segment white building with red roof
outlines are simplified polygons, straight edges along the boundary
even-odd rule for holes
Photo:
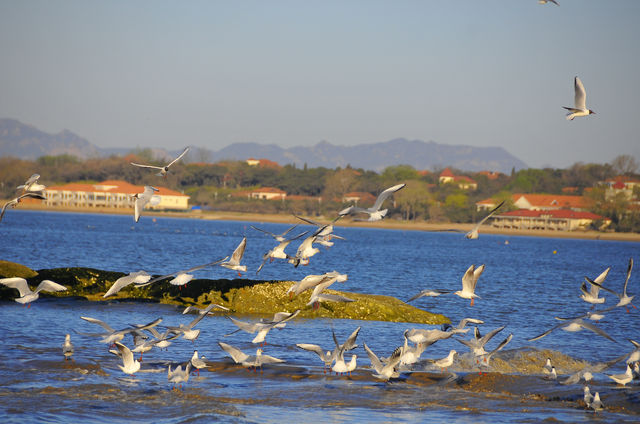
[[[144,191],[144,186],[137,186],[121,180],[109,180],[93,184],[87,183],[71,183],[59,186],[51,186],[46,188],[45,193],[46,199],[42,202],[48,206],[55,206],[89,208],[133,208],[134,202],[133,195]],[[187,210],[190,196],[163,187],[153,186],[159,190],[146,208],[160,210]]]
[[[249,197],[254,199],[275,200],[284,200],[288,194],[286,192],[277,188],[271,187],[264,187],[256,189],[249,191]]]
[[[478,186],[476,181],[466,176],[454,175],[449,168],[445,168],[441,173],[438,180],[440,184],[455,184],[460,188],[466,190],[476,190]]]
[[[498,214],[491,217],[493,227],[507,229],[546,230],[569,231],[584,230],[590,229],[592,222],[601,221],[600,229],[606,228],[611,223],[610,219],[601,216],[590,212],[580,211],[575,211],[566,209],[546,210],[530,210],[521,209],[517,210]]]
[[[520,209],[533,210],[540,211],[565,209],[577,211],[586,211],[588,208],[588,202],[586,198],[582,196],[562,195],[538,194],[526,194],[516,193],[511,196],[512,204]],[[483,199],[476,203],[477,210],[489,210],[494,208],[500,202],[495,199]]]

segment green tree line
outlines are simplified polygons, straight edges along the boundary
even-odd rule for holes
[[[173,166],[166,179],[161,179],[147,169],[131,166],[130,161],[164,166],[164,162],[154,159],[149,149],[134,151],[126,157],[116,156],[83,160],[68,155],[44,156],[32,161],[6,157],[0,158],[0,197],[7,199],[15,195],[15,188],[35,172],[41,175],[41,182],[48,186],[59,185],[71,182],[97,182],[110,179],[124,180],[135,185],[160,185],[189,195],[191,204],[219,210],[272,213],[300,213],[330,217],[346,205],[342,200],[345,194],[352,192],[365,192],[375,196],[389,186],[404,182],[408,186],[394,195],[394,201],[389,203],[389,217],[404,220],[421,220],[435,222],[474,222],[485,213],[476,211],[476,201],[488,198],[507,200],[505,210],[512,208],[511,193],[534,193],[583,195],[589,199],[590,210],[612,220],[612,228],[618,231],[640,231],[640,209],[637,205],[640,194],[637,189],[632,200],[622,195],[607,196],[605,188],[598,183],[622,174],[638,180],[638,166],[633,157],[626,155],[619,156],[610,163],[600,164],[577,163],[565,169],[525,169],[491,178],[484,174],[452,169],[454,174],[471,178],[477,182],[477,190],[464,190],[453,184],[439,184],[438,179],[442,169],[434,169],[430,172],[420,171],[408,165],[389,166],[379,173],[350,167],[331,169],[321,167],[313,168],[286,165],[281,167],[251,166],[243,161],[233,161],[189,163],[179,162]],[[275,187],[293,196],[282,201],[266,201],[250,199],[244,193],[256,187]],[[562,192],[569,187],[570,193]]]

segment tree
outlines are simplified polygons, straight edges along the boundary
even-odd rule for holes
[[[410,180],[406,182],[406,187],[394,194],[394,198],[403,215],[403,219],[408,220],[415,220],[419,214],[426,214],[426,208],[431,201],[431,195],[429,192],[427,184],[418,180]]]
[[[637,161],[633,156],[624,154],[616,157],[611,163],[612,168],[615,170],[618,175],[632,175],[637,173],[639,167]]]
[[[329,200],[336,198],[341,199],[344,195],[352,190],[356,182],[356,172],[352,169],[338,169],[337,171],[327,177],[325,185],[324,195]]]

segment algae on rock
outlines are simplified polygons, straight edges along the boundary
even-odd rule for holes
[[[143,287],[127,286],[114,296],[104,299],[103,295],[116,280],[126,274],[121,272],[105,271],[89,268],[56,268],[40,270],[27,278],[30,285],[37,285],[42,279],[49,279],[67,287],[68,291],[48,294],[55,297],[80,296],[92,301],[132,300],[147,301],[181,305],[195,305],[202,308],[213,302],[228,308],[235,314],[244,314],[273,315],[275,312],[301,310],[299,317],[310,318],[328,318],[440,324],[449,322],[448,318],[440,314],[434,314],[411,306],[394,297],[327,290],[328,293],[342,294],[356,301],[348,303],[322,302],[316,310],[307,305],[310,295],[308,291],[290,299],[287,290],[296,282],[290,281],[273,281],[240,279],[228,280],[195,279],[184,286],[174,286],[162,281]],[[14,289],[0,291],[0,298],[9,299],[14,297]],[[4,271],[0,267],[0,274]]]

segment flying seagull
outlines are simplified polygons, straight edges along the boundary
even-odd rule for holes
[[[176,158],[168,164],[167,165],[162,167],[150,165],[140,164],[131,162],[132,165],[144,168],[156,169],[159,170],[159,173],[155,175],[161,176],[165,178],[169,170],[169,167],[179,160],[188,152],[189,148],[190,147],[186,147],[182,153]]]
[[[538,0],[538,3],[541,4],[548,4],[546,3],[550,2],[556,5],[557,6],[559,6],[559,3],[555,0]]]
[[[44,291],[53,292],[66,291],[67,288],[50,280],[42,280],[35,290],[33,292],[29,287],[25,278],[15,277],[0,279],[0,284],[17,289],[20,295],[15,301],[22,304],[29,304],[39,298],[39,292]]]
[[[193,279],[193,275],[188,273],[201,269],[219,264],[223,261],[227,259],[227,257],[220,260],[202,265],[197,266],[184,270],[179,271],[169,274],[154,278],[145,282],[139,283],[136,282],[136,287],[143,287],[152,284],[156,282],[170,277],[175,276],[169,283],[173,285],[183,286]]]
[[[46,186],[36,183],[40,177],[40,175],[34,172],[24,184],[20,185],[15,189],[20,190],[24,193],[31,192],[37,192],[42,194],[42,191],[46,189]]]
[[[228,261],[220,263],[220,266],[233,270],[237,271],[239,277],[241,276],[241,272],[246,272],[247,270],[246,265],[240,265],[246,246],[246,237],[244,237],[240,243],[236,248]]]
[[[472,230],[468,232],[465,236],[468,239],[477,239],[479,236],[478,231],[481,225],[489,218],[503,205],[505,201],[503,199],[503,201],[499,203],[496,207],[491,210],[488,215],[487,215],[474,226]]]
[[[156,188],[151,186],[144,186],[144,193],[136,193],[131,197],[135,199],[134,206],[134,218],[136,223],[138,222],[142,211],[147,203],[149,203],[155,192],[160,191]]]
[[[372,222],[382,220],[386,216],[388,209],[379,210],[381,207],[385,200],[394,193],[405,187],[406,184],[399,184],[384,190],[377,198],[373,206],[369,208],[364,208],[353,206],[346,208],[339,212],[339,216],[352,215],[360,213],[365,213],[369,215],[369,217],[366,221]]]
[[[631,303],[634,297],[627,294],[627,287],[633,266],[633,260],[634,259],[630,258],[625,282],[624,284],[622,293],[618,293],[608,288],[606,288],[597,282],[586,277],[587,281],[593,285],[600,287],[600,288],[613,294],[619,298],[619,302],[614,306],[618,307],[630,305],[635,308],[637,307]],[[628,307],[627,310],[628,313]]]
[[[586,108],[586,92],[583,84],[580,79],[576,76],[574,79],[574,91],[575,89],[574,107],[562,107],[570,111],[566,116],[566,120],[572,120],[577,117],[587,116],[591,114],[595,114],[595,112],[591,110]]]
[[[33,198],[42,200],[46,200],[45,196],[38,192],[27,192],[9,201],[4,204],[0,213],[0,222],[5,214],[7,208],[15,208],[20,201],[25,198]]]
[[[471,299],[470,305],[473,306],[475,298],[481,298],[475,294],[475,290],[478,280],[483,272],[485,267],[484,264],[476,268],[474,264],[470,266],[465,273],[462,278],[462,289],[453,293],[458,296],[465,299]]]

